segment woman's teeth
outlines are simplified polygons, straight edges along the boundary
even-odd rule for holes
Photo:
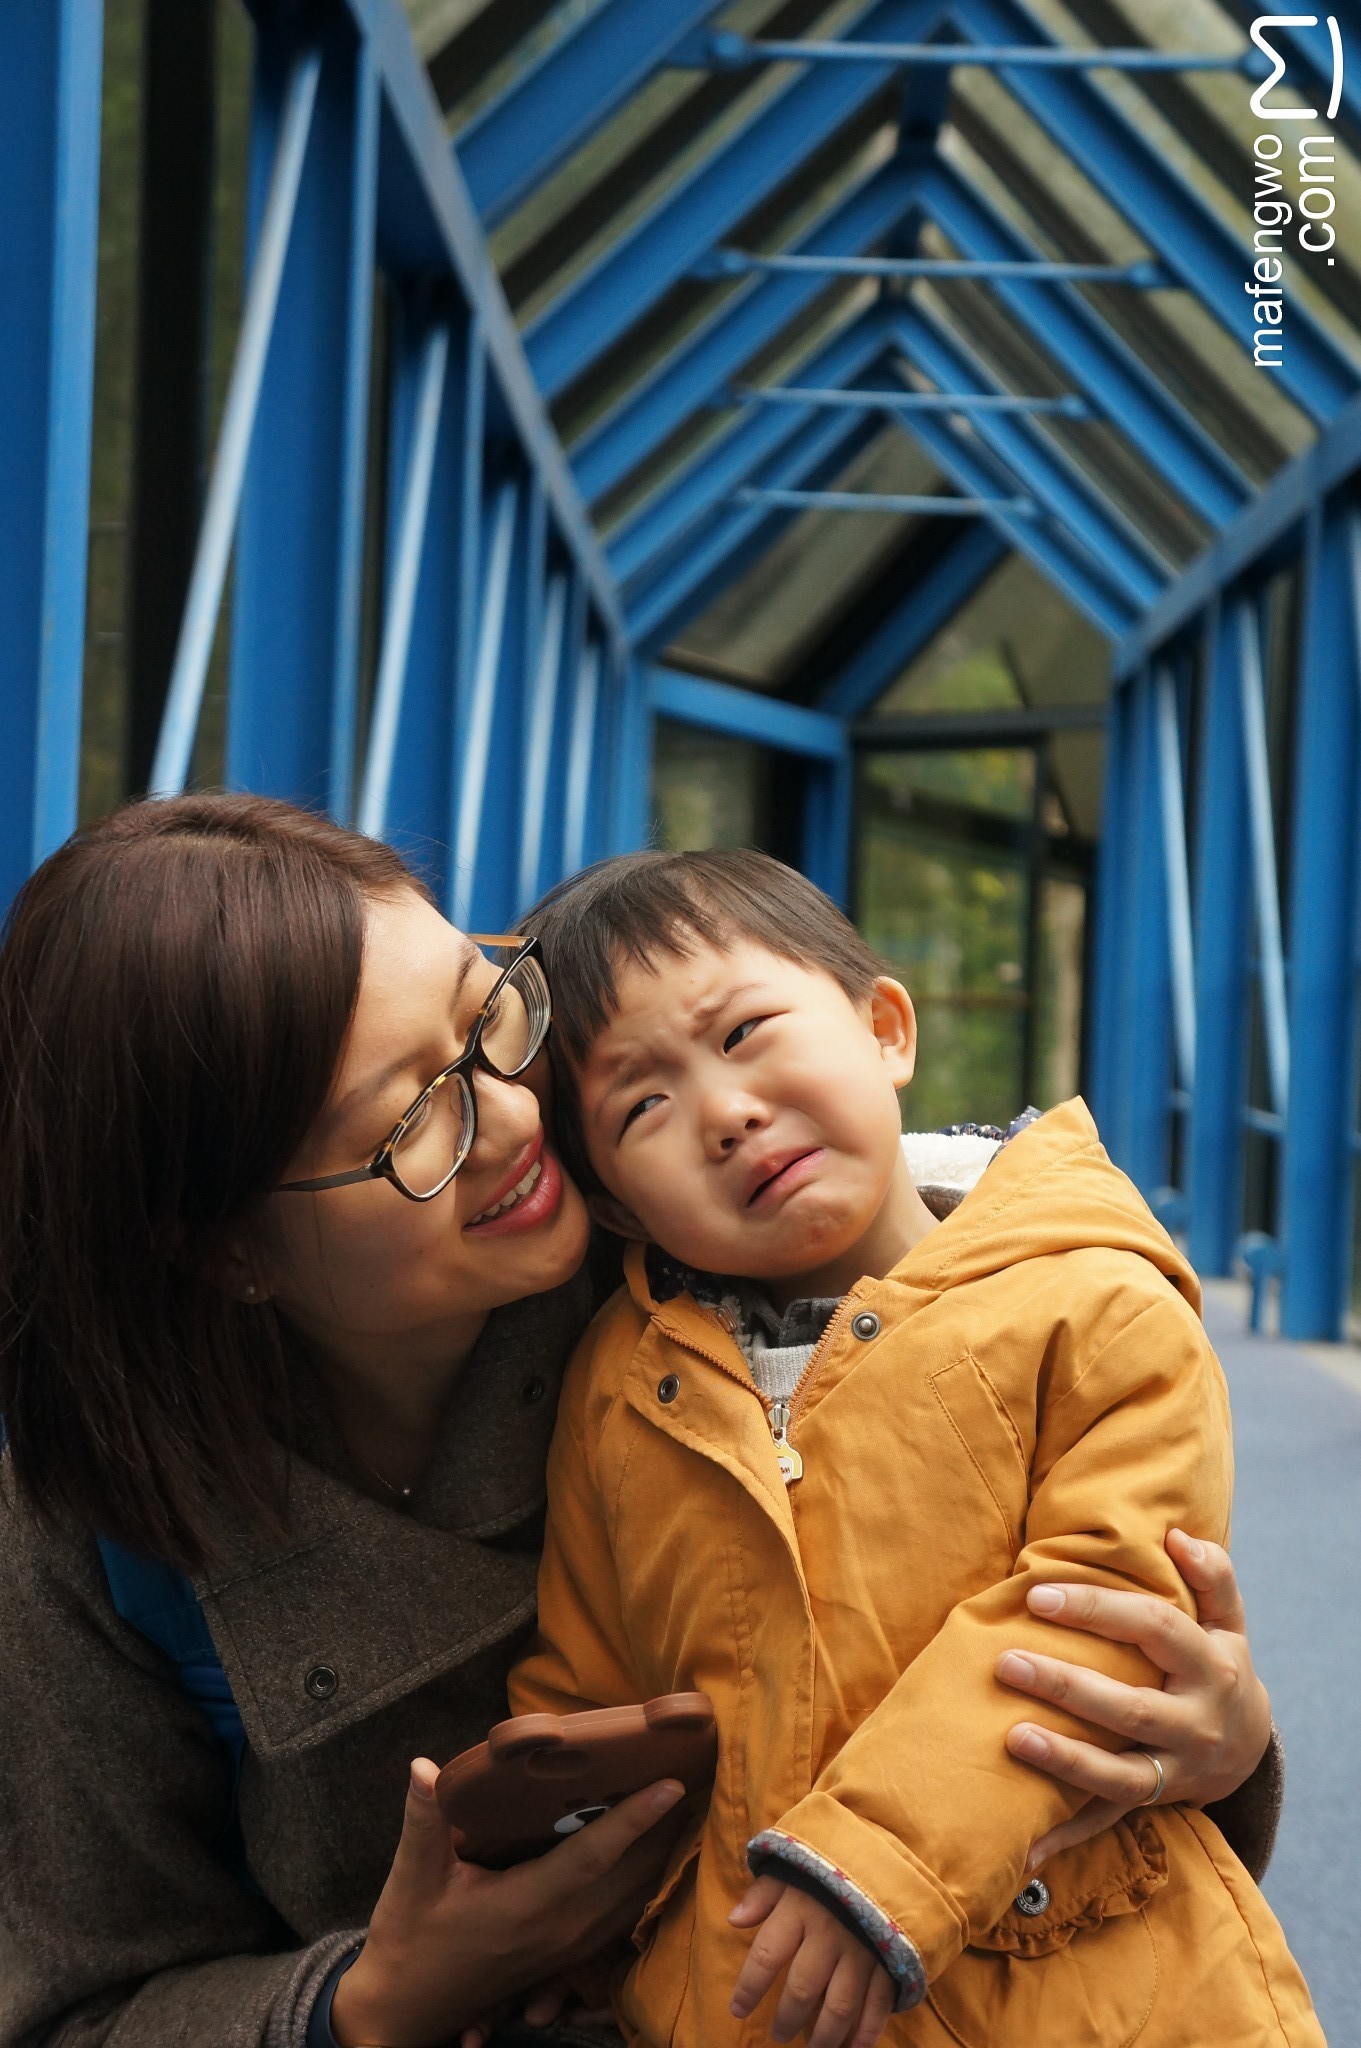
[[[485,1210],[471,1220],[475,1226],[507,1211],[531,1192],[542,1173],[542,1161],[536,1161],[528,1170],[525,1175],[499,1203]]]

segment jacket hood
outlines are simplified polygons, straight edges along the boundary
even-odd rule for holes
[[[935,1294],[1031,1259],[1072,1250],[1102,1248],[1136,1253],[1158,1268],[1199,1314],[1201,1289],[1192,1269],[1127,1176],[1110,1161],[1084,1102],[1077,1097],[1038,1118],[1006,1143],[933,1134],[909,1135],[904,1141],[910,1169],[929,1206],[939,1209],[962,1178],[969,1186],[956,1205],[901,1262],[894,1276]],[[949,1148],[970,1148],[952,1162]]]
[[[905,1134],[903,1144],[912,1178],[927,1205],[941,1220],[902,1260],[891,1276],[923,1295],[935,1295],[1029,1260],[1071,1250],[1103,1248],[1137,1253],[1165,1275],[1199,1314],[1202,1296],[1195,1274],[1127,1176],[1108,1158],[1085,1102],[1076,1097],[1037,1118],[1006,1140],[972,1131]],[[669,1296],[712,1277],[693,1275],[652,1249],[634,1245],[625,1262],[634,1301],[647,1313]]]

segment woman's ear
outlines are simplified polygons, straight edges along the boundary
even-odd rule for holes
[[[212,1277],[219,1288],[232,1299],[251,1307],[260,1306],[271,1297],[273,1290],[263,1279],[258,1259],[254,1257],[240,1244],[233,1242],[213,1265]]]
[[[650,1234],[628,1207],[608,1194],[592,1193],[587,1196],[587,1209],[595,1222],[616,1235],[632,1241],[650,1242]]]
[[[917,1025],[914,1007],[905,987],[887,975],[875,979],[871,1001],[871,1025],[895,1088],[904,1088],[913,1078],[917,1043]]]

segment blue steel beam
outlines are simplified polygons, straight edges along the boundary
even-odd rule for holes
[[[1242,1225],[1244,1106],[1250,986],[1248,960],[1251,873],[1241,706],[1240,611],[1252,603],[1241,593],[1227,594],[1213,606],[1206,625],[1202,737],[1196,809],[1196,861],[1197,1031],[1195,1084],[1188,1127],[1186,1181],[1190,1257],[1197,1270],[1208,1275],[1230,1276]]]
[[[1117,678],[1133,672],[1154,651],[1201,616],[1220,590],[1228,587],[1292,534],[1308,517],[1311,506],[1361,469],[1361,401],[1358,397],[1308,451],[1289,464],[1246,506],[1229,528],[1172,583],[1113,652],[1113,673]]]
[[[524,331],[529,361],[543,394],[552,399],[670,289],[803,160],[892,78],[891,65],[860,65],[826,69],[785,83],[749,122],[729,134],[564,287]],[[879,0],[857,19],[857,26],[873,38],[930,31],[942,12],[942,0]]]
[[[1183,1092],[1193,1090],[1196,1066],[1196,1028],[1195,977],[1179,707],[1176,680],[1168,661],[1155,665],[1153,681],[1164,879],[1167,893],[1166,916],[1168,933],[1174,1045],[1178,1083]]]
[[[964,280],[1123,284],[1142,289],[1165,288],[1174,282],[1158,264],[1142,261],[1130,264],[1067,262],[1039,258],[1014,262],[985,259],[873,256],[832,256],[790,253],[764,255],[723,246],[699,267],[703,276],[739,276],[754,272],[941,281]]]
[[[1351,1139],[1355,1115],[1356,977],[1355,958],[1358,900],[1357,742],[1361,740],[1350,507],[1337,499],[1316,507],[1307,535],[1305,609],[1299,673],[1294,778],[1290,935],[1290,1087],[1281,1161],[1284,1264],[1281,1288],[1281,1334],[1289,1339],[1342,1339],[1348,1292],[1353,1197]]]
[[[391,571],[357,819],[359,831],[381,838],[386,830],[399,730],[401,725],[417,595],[425,552],[427,526],[450,350],[450,329],[443,321],[433,326],[424,338],[415,379],[414,415],[398,514]]]
[[[924,67],[1001,69],[1005,67],[1136,72],[1230,71],[1250,75],[1255,69],[1244,56],[1156,50],[1141,47],[1078,49],[1056,45],[1042,49],[1031,45],[989,46],[965,43],[917,43],[893,45],[860,42],[751,38],[726,30],[706,38],[709,61],[717,68],[735,68],[766,61],[857,63],[891,58],[892,62],[915,69]]]
[[[811,766],[806,776],[804,796],[804,822],[800,861],[804,873],[845,911],[850,909],[855,763],[850,755],[840,760]]]
[[[844,721],[834,715],[788,702],[766,694],[694,677],[676,670],[654,666],[649,675],[651,709],[656,714],[821,762],[840,762],[849,756],[849,745]]]
[[[592,767],[597,737],[597,712],[604,655],[598,638],[589,634],[578,663],[573,695],[564,812],[563,874],[567,876],[577,871],[587,859]]]
[[[488,516],[475,658],[465,707],[460,705],[462,730],[458,749],[453,881],[471,924],[499,926],[514,907],[481,901],[479,859],[494,718],[499,693],[509,702],[513,692],[505,687],[503,650],[506,639],[517,526],[521,509],[521,488],[512,480],[500,484]],[[512,818],[498,815],[497,827],[510,844]]]
[[[230,785],[317,804],[345,820],[352,810],[364,534],[379,104],[377,78],[345,15],[336,15],[325,35],[318,99],[279,296],[275,335],[265,363],[236,539],[226,769]],[[258,237],[284,101],[285,69],[277,41],[260,38],[252,147],[251,236]]]
[[[1233,337],[1250,351],[1254,327],[1246,294],[1252,259],[1196,191],[1142,138],[1126,114],[1084,78],[1055,71],[1013,67],[1003,74],[1009,90]],[[1360,378],[1341,348],[1297,300],[1291,304],[1289,338],[1277,381],[1315,420],[1328,421],[1355,395]],[[954,14],[973,41],[1036,46],[1049,40],[1020,0],[955,0]]]
[[[791,277],[751,278],[727,297],[595,422],[572,449],[572,465],[581,491],[590,502],[600,498],[670,436],[694,410],[705,404],[726,402],[728,380],[802,312],[824,287],[817,278]],[[913,206],[917,171],[895,158],[826,215],[796,246],[806,251],[847,252],[869,246],[889,232]]]
[[[503,219],[626,101],[716,7],[718,0],[669,0],[663,8],[653,0],[606,0],[516,76],[511,85],[476,115],[455,139],[455,150],[474,204],[489,227]]]
[[[1120,1022],[1126,1125],[1120,1162],[1148,1200],[1166,1185],[1168,1173],[1172,995],[1167,885],[1160,811],[1156,697],[1149,671],[1125,688],[1134,692],[1134,752],[1133,815],[1126,820],[1127,857],[1134,856],[1128,898],[1130,960],[1126,985],[1127,1007]]]
[[[822,688],[818,701],[822,709],[846,719],[861,716],[894,682],[998,566],[1008,553],[1006,541],[989,523],[980,521],[962,535],[933,569],[924,583],[911,589],[891,614]]]
[[[0,525],[5,567],[0,583],[0,907],[8,902],[33,865],[63,840],[76,823],[85,610],[98,221],[103,24],[101,0],[44,0],[44,5],[10,5],[0,21],[0,237],[6,276],[4,316],[0,323]]]
[[[1136,765],[1134,741],[1134,684],[1113,691],[1107,728],[1102,829],[1098,850],[1094,911],[1095,933],[1088,1027],[1088,1060],[1092,1108],[1109,1152],[1117,1159],[1124,1157],[1128,1124],[1128,1006],[1126,984],[1130,954],[1128,935],[1131,868],[1136,849],[1131,845],[1132,787]]]
[[[1035,500],[1022,496],[981,498],[955,497],[947,495],[744,487],[733,494],[735,502],[799,510],[818,509],[859,513],[966,518],[991,515],[1029,518],[1036,515]]]
[[[983,412],[1006,412],[1033,415],[1052,415],[1074,419],[1093,418],[1092,408],[1083,400],[1071,394],[1058,397],[1034,397],[1006,394],[960,394],[918,391],[878,392],[797,386],[742,387],[733,394],[742,404],[783,404],[829,406],[887,413],[933,412],[971,416]]]
[[[974,421],[973,435],[993,452],[1036,501],[1065,526],[1071,538],[1097,561],[1110,581],[1136,608],[1148,605],[1166,583],[1166,572],[1153,556],[1148,543],[1115,506],[1102,499],[1068,457],[1023,419],[983,414]],[[907,357],[940,388],[969,391],[996,388],[971,353],[933,317],[908,305],[893,314],[893,331]],[[902,427],[920,437],[923,422],[917,417]]]
[[[630,658],[623,682],[618,721],[618,747],[615,766],[613,800],[607,851],[614,853],[633,851],[648,845],[652,835],[652,792],[654,741],[654,721],[645,665]]]
[[[1124,433],[1183,500],[1211,524],[1219,527],[1236,515],[1251,493],[1247,480],[1210,435],[1075,290],[1034,293],[1005,280],[995,287],[998,298],[1022,321],[1053,360]],[[962,253],[1021,261],[1039,253],[949,166],[940,162],[924,170],[918,187],[924,210]]]
[[[151,794],[173,794],[183,789],[189,768],[270,346],[320,80],[321,52],[316,47],[300,51],[293,59],[283,97],[274,156],[193,569],[150,780]]]
[[[1267,736],[1261,622],[1254,604],[1238,608],[1240,689],[1248,826],[1251,851],[1265,1039],[1272,1108],[1277,1118],[1286,1115],[1291,1061],[1288,1011]]]
[[[448,264],[475,321],[514,429],[529,464],[542,479],[552,523],[580,566],[599,618],[613,637],[621,635],[622,621],[617,592],[530,368],[463,177],[451,150],[439,106],[412,40],[409,22],[398,0],[344,0],[364,37],[381,81],[387,121],[414,178],[419,204],[427,210],[440,257]]]
[[[521,909],[533,904],[548,884],[542,868],[552,744],[564,657],[569,593],[567,572],[559,568],[549,579],[544,605],[540,644],[531,679],[525,740],[520,867],[516,883]]]

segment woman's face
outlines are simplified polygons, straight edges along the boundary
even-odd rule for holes
[[[476,1141],[455,1180],[428,1203],[412,1203],[383,1178],[319,1192],[273,1193],[254,1265],[267,1293],[308,1340],[338,1360],[364,1355],[378,1343],[392,1359],[438,1356],[467,1346],[489,1309],[563,1283],[581,1263],[589,1231],[583,1200],[545,1141],[548,1075],[543,1055],[519,1081],[501,1081],[479,1070],[474,1077],[478,1114]],[[283,1179],[314,1178],[367,1162],[427,1083],[461,1053],[499,969],[414,891],[369,899],[357,1006],[325,1105]],[[496,1216],[488,1217],[538,1165],[531,1188]]]

